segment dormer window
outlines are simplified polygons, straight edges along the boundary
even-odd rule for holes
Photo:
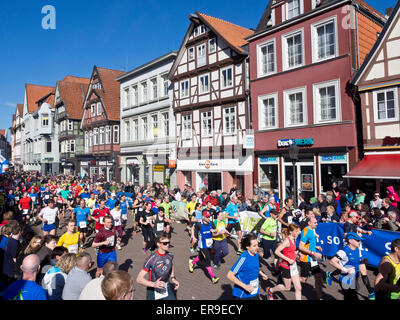
[[[92,85],[92,89],[101,89],[102,88],[100,82],[99,82],[97,83],[96,83]]]
[[[195,29],[194,27],[194,32],[193,33],[194,37],[197,37],[199,35],[199,31],[197,26]]]
[[[301,14],[302,12],[302,0],[287,0],[286,6],[287,10],[286,11],[287,15],[287,19],[290,19],[295,17]]]
[[[49,116],[47,114],[43,114],[42,117],[42,127],[48,127],[49,123]]]
[[[92,117],[96,116],[96,110],[95,109],[96,105],[94,104],[92,104],[91,107],[91,115]]]

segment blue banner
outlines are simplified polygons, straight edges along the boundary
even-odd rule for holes
[[[377,268],[382,258],[390,253],[390,245],[393,240],[400,238],[400,232],[395,232],[379,230],[372,230],[372,235],[362,235],[363,240],[360,247],[362,253],[362,257],[368,259],[369,265]],[[343,228],[343,224],[335,223],[319,223],[316,232],[319,236],[318,241],[318,245],[322,247],[323,251],[322,254],[326,256],[331,257],[335,255],[337,251],[341,249],[345,244]]]

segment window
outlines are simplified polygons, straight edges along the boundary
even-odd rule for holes
[[[48,114],[43,114],[42,117],[42,127],[48,127],[49,125],[49,118]]]
[[[209,91],[209,75],[204,75],[199,77],[199,93],[201,94],[210,92]]]
[[[268,129],[275,128],[278,126],[277,119],[277,113],[278,99],[277,94],[271,94],[273,95],[263,96],[259,97],[259,129]]]
[[[169,114],[170,113],[166,112],[162,114],[163,122],[163,131],[164,137],[169,137]]]
[[[105,127],[100,127],[99,132],[99,144],[102,145],[104,144],[105,132]]]
[[[94,140],[93,145],[95,146],[99,144],[99,132],[98,128],[95,128],[93,131],[93,138]]]
[[[194,48],[192,47],[188,49],[188,55],[189,55],[188,59],[189,61],[194,60]]]
[[[224,134],[235,134],[236,130],[236,116],[235,107],[224,108]]]
[[[398,99],[397,88],[393,89],[389,89],[383,90],[373,92],[374,102],[374,116],[375,122],[382,122],[397,121],[399,118],[399,112]]]
[[[118,144],[119,142],[119,127],[120,126],[117,125],[113,126],[113,142],[114,144]]]
[[[258,52],[259,56],[258,60],[259,68],[259,76],[264,76],[276,72],[275,65],[276,65],[275,58],[275,41],[270,41],[272,42],[265,43],[260,45],[259,48]]]
[[[84,135],[85,137],[85,151],[88,151],[89,143],[89,134],[86,130]]]
[[[131,103],[130,98],[130,92],[129,88],[128,88],[124,90],[125,102],[125,108],[126,108],[130,107]]]
[[[129,142],[131,137],[129,136],[131,135],[130,122],[128,119],[126,122],[125,120],[125,137],[124,141],[127,142]]]
[[[302,10],[301,9],[301,5],[300,0],[287,0],[287,19],[290,19],[297,16],[301,14]]]
[[[285,103],[285,126],[293,126],[302,125],[306,124],[306,92],[305,87],[301,89],[297,89],[285,92],[284,91]]]
[[[312,26],[312,35],[313,57],[313,61],[318,61],[337,56],[336,25],[336,18]]]
[[[199,33],[198,27],[196,27],[195,26],[194,31],[193,33],[194,37],[196,37],[200,34]]]
[[[153,138],[156,138],[158,135],[158,115],[156,114],[151,116],[152,126],[152,132]]]
[[[209,53],[212,53],[216,51],[216,39],[214,38],[212,39],[210,39],[209,42]]]
[[[187,115],[184,115],[183,118],[183,139],[191,139],[192,137],[192,118],[191,114]]]
[[[94,117],[96,115],[95,104],[92,104],[91,107],[91,116]]]
[[[135,141],[139,140],[139,132],[138,119],[134,119],[133,122],[133,140]]]
[[[206,111],[208,112],[202,112],[201,115],[202,120],[201,123],[202,123],[201,128],[201,133],[202,137],[208,137],[212,136],[212,112],[210,111]]]
[[[158,97],[158,89],[157,78],[155,78],[151,80],[152,90],[152,100],[157,99]]]
[[[198,46],[197,47],[197,67],[200,67],[206,65],[206,44],[202,44]]]
[[[222,89],[230,87],[233,85],[232,68],[233,67],[228,67],[230,68],[222,69],[221,72],[221,81],[222,81],[221,85]]]
[[[52,142],[51,140],[47,140],[46,143],[46,153],[51,153],[52,151]]]
[[[139,101],[138,86],[136,85],[132,87],[133,95],[133,101],[134,105],[138,105],[139,103]]]
[[[106,126],[106,133],[105,144],[111,144],[111,126]]]
[[[180,96],[181,98],[185,98],[189,96],[189,80],[185,80],[181,82],[181,89]]]
[[[146,140],[148,137],[148,129],[149,131],[148,125],[148,121],[147,117],[145,117],[141,119],[142,121],[142,128],[143,140]]]
[[[339,108],[340,103],[339,102],[339,81],[337,80],[332,82],[314,85],[314,114],[315,122],[320,123],[327,122],[336,121],[340,119]]]
[[[142,85],[142,101],[143,103],[148,101],[148,89],[147,82],[143,82]]]
[[[163,75],[162,77],[163,85],[163,96],[168,96],[169,86],[169,81],[167,75]]]
[[[89,146],[92,147],[93,145],[93,133],[91,130],[89,133]]]
[[[75,140],[71,140],[70,143],[70,152],[75,152]]]
[[[284,70],[289,69],[297,67],[302,66],[304,62],[304,58],[303,56],[304,52],[303,47],[303,35],[302,31],[300,31],[290,35],[284,36],[283,45],[284,55]]]
[[[73,121],[71,120],[67,120],[68,130],[68,131],[72,131],[73,129]]]
[[[199,26],[200,31],[199,29],[199,34],[202,34],[206,32],[206,28],[205,25],[203,25]]]

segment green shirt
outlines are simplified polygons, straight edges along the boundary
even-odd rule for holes
[[[170,204],[170,202],[166,203],[164,202],[160,204],[160,207],[163,207],[164,209],[165,214],[168,219],[170,215],[171,202]]]
[[[266,232],[268,233],[272,233],[277,231],[277,221],[274,219],[270,217],[264,221],[264,222],[261,228]],[[263,239],[272,241],[275,240],[276,240],[276,236],[274,237],[263,234]]]
[[[118,189],[118,187],[116,186],[111,186],[109,189],[110,192],[116,192]]]

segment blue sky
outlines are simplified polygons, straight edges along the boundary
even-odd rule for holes
[[[118,0],[114,1],[100,0],[70,1],[60,0],[47,1],[38,0],[0,1],[0,68],[1,72],[0,83],[0,128],[9,128],[12,124],[12,115],[18,103],[23,103],[25,83],[53,86],[66,75],[90,77],[93,65],[128,71],[159,56],[179,48],[189,23],[188,17],[191,12],[199,11],[250,28],[256,28],[268,1],[262,0],[241,1],[237,0],[210,0],[194,1],[172,0]],[[41,13],[44,5],[53,5],[56,10],[56,30],[46,30],[42,29],[42,20],[45,15]],[[367,0],[368,3],[383,13],[386,7],[395,6],[397,0]]]

